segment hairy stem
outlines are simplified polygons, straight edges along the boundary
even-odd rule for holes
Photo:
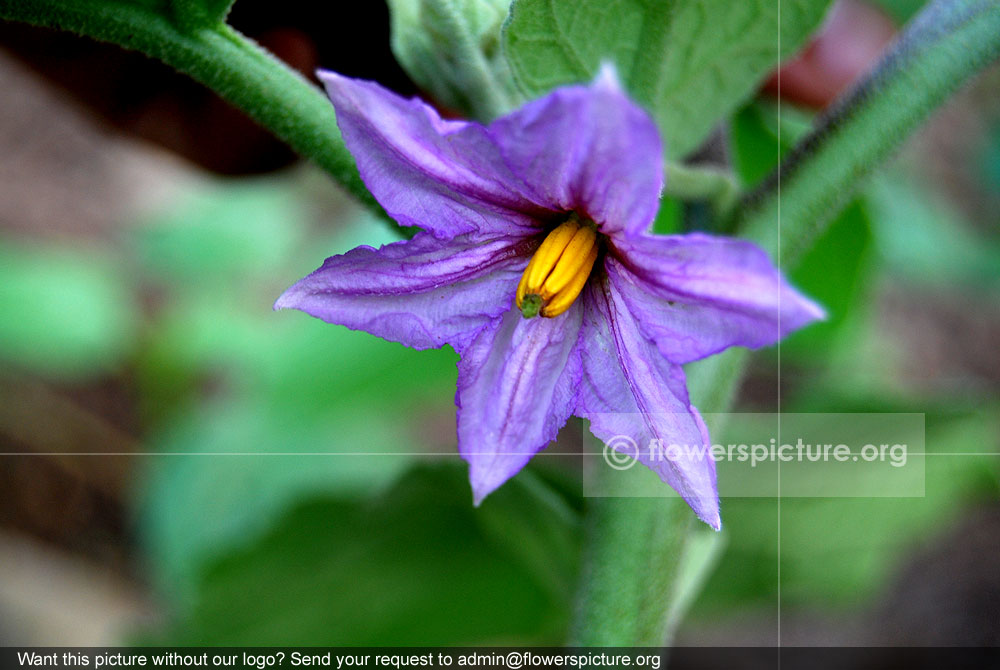
[[[665,643],[670,605],[676,587],[674,580],[690,530],[697,521],[684,501],[678,498],[644,498],[608,497],[590,499],[587,517],[587,552],[585,556],[583,581],[586,586],[580,594],[572,644],[576,646],[660,646]]]
[[[378,212],[382,211],[360,179],[353,159],[340,136],[333,107],[319,89],[250,40],[223,23],[199,26],[183,27],[151,6],[135,3],[82,0],[35,0],[31,2],[16,0],[0,0],[0,18],[69,31],[145,53],[192,77],[247,113],[302,155],[314,161],[365,204]]]
[[[703,200],[709,203],[716,218],[721,220],[730,215],[739,198],[740,187],[733,175],[722,168],[689,166],[668,161],[665,165],[665,179],[664,194],[683,200]]]
[[[876,67],[837,104],[817,121],[817,127],[799,144],[760,189],[746,200],[741,226],[743,233],[779,257],[783,267],[792,264],[807,250],[811,242],[848,201],[855,188],[902,143],[905,138],[960,85],[1000,55],[1000,3],[995,0],[934,0],[914,19]]]

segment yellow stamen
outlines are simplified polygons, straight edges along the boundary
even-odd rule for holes
[[[516,303],[525,318],[530,318],[540,313],[543,317],[554,317],[564,312],[570,307],[584,287],[598,255],[598,238],[595,224],[589,221],[582,221],[575,215],[550,232],[537,250],[526,268],[517,288]]]
[[[585,226],[578,229],[566,247],[559,261],[545,280],[541,289],[541,294],[544,299],[548,300],[564,289],[585,267],[588,275],[594,260],[588,260],[590,250],[596,250],[596,228]]]
[[[596,245],[590,249],[581,270],[572,276],[571,280],[562,291],[556,294],[541,310],[541,316],[546,317],[555,317],[569,309],[584,287],[598,254],[598,249]]]
[[[563,252],[579,228],[578,222],[570,219],[549,233],[536,252],[526,270],[527,280],[526,287],[532,288],[532,292],[536,293],[559,260]]]

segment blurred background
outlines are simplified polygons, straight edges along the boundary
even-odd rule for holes
[[[7,645],[97,645],[121,643],[276,645],[558,644],[565,639],[580,560],[582,496],[578,461],[543,457],[474,510],[454,436],[455,355],[449,350],[417,352],[294,313],[271,312],[275,297],[331,254],[395,239],[394,231],[356,206],[322,174],[200,86],[141,56],[55,32],[0,23],[0,424],[0,643]],[[1000,68],[993,66],[946,105],[856,197],[792,274],[793,282],[828,308],[831,320],[795,335],[776,349],[756,355],[735,410],[806,412],[920,412],[926,414],[926,497],[894,499],[724,499],[724,549],[679,635],[681,645],[776,644],[779,619],[783,644],[853,645],[1000,645],[1000,355]],[[782,71],[781,99],[774,77],[723,131],[728,159],[746,188],[759,184],[825,105],[866,68],[921,3],[917,0],[838,2],[821,35]],[[239,0],[230,22],[306,74],[320,66],[379,81],[405,95],[418,93],[391,56],[386,6],[357,2],[349,19],[335,7],[298,1]],[[572,422],[559,437],[571,449],[580,444],[581,425]]]

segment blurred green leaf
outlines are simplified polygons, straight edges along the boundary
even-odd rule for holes
[[[809,114],[786,105],[778,105],[757,101],[742,108],[733,116],[730,133],[733,163],[737,174],[746,187],[756,187],[769,175],[797,141],[808,132],[811,122]]]
[[[928,413],[926,447],[926,477],[924,498],[784,498],[781,502],[780,517],[781,603],[794,607],[824,609],[866,606],[883,588],[896,567],[927,538],[956,519],[967,506],[983,499],[994,499],[1000,489],[996,457],[956,455],[993,449],[1000,441],[996,410],[973,414]],[[778,509],[774,498],[748,499],[724,499],[729,545],[695,610],[704,617],[731,611],[734,606],[773,608],[776,596],[778,549]],[[866,401],[863,411],[878,411],[878,405]],[[829,408],[829,397],[822,406]]]
[[[682,204],[679,200],[667,196],[663,196],[660,201],[660,205],[652,226],[652,232],[659,234],[673,234],[683,232],[683,217]]]
[[[791,272],[790,278],[794,286],[824,307],[827,312],[827,319],[790,335],[781,344],[782,355],[799,360],[824,360],[839,330],[856,312],[860,313],[871,273],[873,247],[871,224],[864,200],[855,200],[836,218]]]
[[[137,327],[137,307],[129,290],[129,281],[111,258],[98,249],[57,246],[28,245],[0,240],[0,311],[5,315],[0,322],[0,356],[7,361],[46,374],[71,377],[84,376],[107,370],[132,353]]]
[[[507,15],[509,0],[388,0],[392,23],[392,48],[396,57],[407,72],[436,102],[474,118],[488,120],[513,107],[518,97],[509,68],[500,48],[500,28]]]
[[[162,457],[154,459],[142,495],[147,544],[158,581],[178,603],[190,605],[204,565],[262,536],[292,507],[309,498],[326,495],[348,498],[373,495],[390,484],[415,456],[432,449],[454,454],[454,416],[455,354],[449,349],[420,352],[342,327],[329,325],[295,311],[273,312],[270,306],[285,285],[319,265],[324,257],[362,243],[394,240],[370,215],[340,220],[336,237],[328,240],[306,239],[304,214],[294,203],[299,187],[283,178],[216,187],[198,194],[134,231],[141,267],[153,276],[158,290],[157,308],[139,363],[139,378],[148,419],[157,427],[149,440]]]
[[[159,462],[147,490],[146,508],[151,542],[165,582],[183,590],[206,557],[231,549],[267,527],[290,507],[316,491],[357,494],[371,492],[391,481],[413,456],[428,449],[454,451],[454,414],[455,354],[448,349],[420,352],[361,333],[323,323],[300,314],[275,314],[260,304],[258,312],[211,294],[179,301],[164,317],[144,364],[144,386],[166,430],[152,439],[158,451],[187,453],[214,452],[379,452],[388,456],[171,457]],[[203,407],[192,406],[206,382],[220,388],[226,401],[214,401]]]
[[[1000,275],[1000,246],[995,241],[977,238],[972,227],[940,197],[899,173],[872,180],[867,191],[873,217],[876,246],[881,261],[889,271],[908,280],[924,283],[949,282],[981,287],[995,283]]]
[[[931,417],[927,438],[926,476],[925,498],[860,500],[801,499],[782,502],[782,592],[787,601],[794,603],[818,599],[838,605],[861,604],[883,584],[895,566],[932,533],[960,515],[964,506],[978,499],[995,497],[997,492],[996,458],[948,455],[986,451],[983,446],[999,444],[1000,435],[985,417],[973,416],[939,423]],[[823,528],[824,532],[817,535],[816,528]]]
[[[322,494],[347,497],[368,496],[390,484],[409,464],[416,449],[401,420],[386,419],[384,406],[345,404],[310,420],[272,408],[265,402],[251,398],[233,401],[214,401],[177,415],[162,434],[153,438],[153,448],[164,455],[153,463],[145,489],[143,525],[158,581],[177,603],[189,602],[203,565],[251,542],[273,526],[277,519],[303,500]]]
[[[874,0],[874,4],[878,5],[892,16],[896,20],[898,24],[903,24],[919,12],[926,3],[927,0]]]
[[[715,569],[726,545],[727,534],[707,528],[698,528],[691,531],[685,541],[685,545],[679,563],[667,618],[667,645],[671,642],[678,628]]]
[[[268,534],[215,562],[204,572],[195,609],[164,637],[172,644],[265,645],[401,645],[559,643],[564,635],[569,609],[568,597],[577,574],[578,522],[574,514],[550,496],[539,497],[535,486],[526,486],[524,473],[490,496],[479,509],[472,507],[465,466],[444,463],[417,467],[381,497],[353,502],[325,496],[305,501],[282,518]]]
[[[559,85],[591,80],[603,60],[613,62],[631,94],[651,111],[658,122],[669,158],[682,158],[700,145],[716,124],[752,94],[763,78],[782,58],[794,52],[818,26],[829,4],[828,0],[785,0],[780,4],[771,0],[748,0],[736,3],[721,3],[708,0],[632,0],[610,3],[599,0],[514,0],[504,32],[504,49],[518,84],[530,97],[538,96]]]
[[[242,279],[249,275],[265,275],[284,266],[292,252],[304,238],[304,221],[295,190],[281,180],[269,179],[253,179],[227,183],[190,193],[182,202],[139,226],[134,235],[138,258],[144,272],[176,284],[191,284],[211,290],[205,283],[215,280]]]
[[[759,104],[751,104],[742,108],[732,119],[730,132],[733,164],[737,174],[745,185],[752,187],[761,183],[785,155],[792,145],[790,138],[781,137],[782,141],[779,145],[776,120]]]
[[[244,305],[225,294],[207,292],[180,297],[161,316],[142,365],[154,396],[161,379],[171,379],[188,386],[212,378],[234,389],[255,389],[272,406],[281,406],[302,416],[323,415],[330,407],[345,403],[395,404],[400,410],[429,404],[450,409],[454,393],[456,354],[449,348],[419,352],[363,333],[324,323],[297,312],[271,312],[268,298],[250,299]]]

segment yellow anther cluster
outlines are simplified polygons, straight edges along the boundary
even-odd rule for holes
[[[548,234],[530,261],[517,288],[516,303],[525,318],[530,318],[540,314],[545,317],[554,317],[566,311],[573,303],[584,287],[598,255],[599,247],[596,227],[591,221],[581,221],[577,216],[573,216]]]

